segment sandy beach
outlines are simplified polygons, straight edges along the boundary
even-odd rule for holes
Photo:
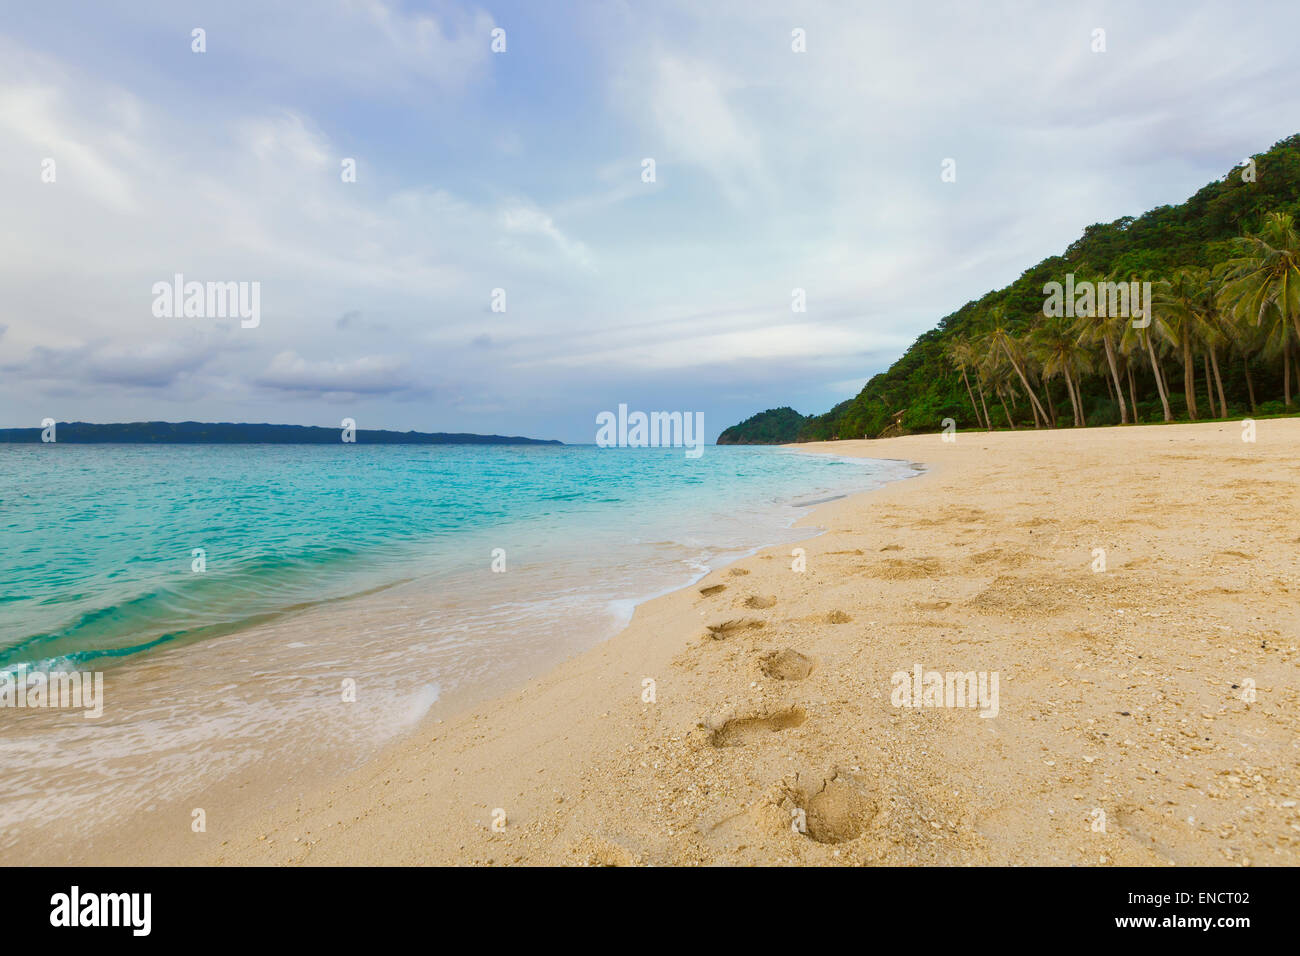
[[[989,434],[963,431],[949,444],[936,435],[800,446],[801,450],[923,463],[924,475],[814,508],[804,521],[827,532],[802,544],[807,569],[799,573],[790,545],[758,552],[690,587],[643,604],[621,634],[502,697],[423,726],[360,770],[248,817],[209,804],[207,833],[141,832],[113,862],[224,864],[808,864],[1293,865],[1300,861],[1300,722],[1297,718],[1300,523],[1295,467],[1300,450],[1300,420],[1261,420],[1256,443],[1243,442],[1241,422]],[[975,707],[894,707],[891,674],[923,670],[998,675],[997,716]]]

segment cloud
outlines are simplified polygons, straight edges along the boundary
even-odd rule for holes
[[[665,175],[671,175],[670,162],[676,159],[705,169],[732,202],[741,203],[749,199],[753,190],[764,185],[760,157],[764,154],[760,137],[748,119],[728,103],[728,89],[737,86],[736,81],[727,79],[712,63],[700,60],[688,61],[676,56],[663,56],[655,66],[649,96],[651,113],[657,125],[660,141],[665,148]]]
[[[182,376],[197,371],[214,358],[214,351],[196,343],[187,346],[174,343],[143,343],[129,348],[117,343],[100,341],[76,347],[54,348],[39,346],[33,349],[23,362],[3,366],[5,373],[29,382],[56,382],[63,386],[74,384],[93,384],[134,388],[161,389],[174,385]]]
[[[95,96],[94,107],[75,120],[71,118],[76,107],[67,100],[61,89],[30,78],[30,71],[38,67],[36,58],[19,56],[10,65],[15,74],[28,73],[29,79],[17,79],[0,88],[0,135],[10,142],[10,151],[16,143],[26,147],[40,163],[51,160],[54,183],[77,192],[82,201],[101,204],[118,213],[129,213],[137,208],[136,187],[121,167],[132,158],[129,143],[114,135],[113,119],[125,109],[131,109],[129,97]],[[10,53],[9,45],[0,41],[0,57]],[[52,68],[47,61],[40,66]],[[33,173],[39,168],[33,163]]]
[[[551,216],[531,204],[514,202],[501,211],[501,221],[506,232],[514,236],[524,236],[541,237],[551,242],[568,259],[585,269],[593,267],[590,253],[584,244],[565,235],[556,225]]]
[[[256,385],[285,391],[324,394],[384,395],[407,392],[416,387],[408,378],[409,371],[407,361],[396,357],[376,355],[347,360],[308,360],[291,351],[276,354],[268,366],[255,380]]]

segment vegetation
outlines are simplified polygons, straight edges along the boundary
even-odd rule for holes
[[[796,438],[803,441],[939,430],[947,417],[966,428],[1090,426],[1300,412],[1295,397],[1300,387],[1300,244],[1295,223],[1300,216],[1300,133],[1201,189],[1185,203],[1091,227],[1061,255],[1043,260],[1009,285],[962,307],[921,336],[890,369],[873,377],[857,396],[821,415],[804,418]],[[1132,315],[1053,316],[1045,306],[1046,285],[1072,274],[1078,283],[1151,283],[1153,314],[1149,323]],[[748,440],[750,424],[781,411],[786,425],[796,413],[785,409],[765,413],[729,430]]]
[[[719,435],[716,444],[784,444],[796,441],[807,419],[792,408],[786,406],[758,413],[740,424],[728,428]]]

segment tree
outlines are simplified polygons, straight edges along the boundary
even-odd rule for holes
[[[1002,307],[998,305],[990,315],[992,326],[989,335],[989,342],[992,348],[1003,353],[1020,379],[1029,397],[1035,416],[1035,427],[1039,427],[1040,417],[1043,424],[1051,423],[1049,417],[1035,394],[1023,367],[1023,362],[1018,359],[1021,348],[1020,343],[1008,332],[1005,311]]]
[[[1202,343],[1210,363],[1218,396],[1219,418],[1227,418],[1227,404],[1218,357],[1219,348],[1233,341],[1232,333],[1217,304],[1221,282],[1207,271],[1204,277],[1201,293],[1201,329]],[[1207,392],[1209,388],[1209,380],[1207,375]]]
[[[1241,237],[1233,243],[1237,255],[1226,263],[1221,298],[1226,308],[1239,320],[1253,319],[1255,325],[1263,324],[1269,313],[1274,313],[1282,322],[1291,324],[1300,337],[1300,237],[1290,214],[1274,212],[1267,215],[1260,233]]]
[[[969,368],[973,368],[976,364],[974,351],[970,343],[966,339],[954,337],[950,340],[945,349],[945,353],[950,361],[961,373],[977,421],[981,426],[991,430],[991,426],[986,419],[981,420],[980,409],[975,400],[975,396],[970,384],[967,372]]]
[[[1173,348],[1181,350],[1184,369],[1184,394],[1189,416],[1193,420],[1199,418],[1195,392],[1194,344],[1201,333],[1202,316],[1201,309],[1202,304],[1201,293],[1206,278],[1201,269],[1179,269],[1172,279],[1160,281],[1155,287],[1153,306],[1155,312],[1154,325]]]
[[[1078,321],[1079,344],[1095,344],[1099,342],[1103,345],[1108,367],[1113,380],[1121,416],[1121,424],[1128,424],[1130,420],[1124,397],[1124,393],[1117,362],[1117,344],[1123,337],[1125,328],[1130,320],[1125,316],[1108,314],[1104,316],[1083,317]]]
[[[1220,306],[1239,323],[1250,323],[1262,329],[1265,354],[1280,352],[1282,357],[1285,404],[1291,405],[1291,329],[1300,337],[1300,238],[1297,234],[1293,217],[1288,213],[1275,212],[1267,214],[1260,232],[1241,237],[1233,242],[1234,257],[1228,260],[1221,269],[1223,282],[1219,295]]]
[[[1172,412],[1169,404],[1166,385],[1164,381],[1162,368],[1156,354],[1154,339],[1150,326],[1136,328],[1131,322],[1127,322],[1120,348],[1132,357],[1142,353],[1148,357],[1163,410],[1164,421],[1169,422],[1173,420]]]
[[[1087,360],[1087,351],[1079,343],[1079,338],[1073,321],[1063,317],[1044,317],[1043,322],[1033,330],[1030,336],[1030,352],[1041,365],[1044,379],[1060,376],[1064,378],[1072,410],[1074,427],[1081,427],[1085,424],[1081,396],[1075,384]]]

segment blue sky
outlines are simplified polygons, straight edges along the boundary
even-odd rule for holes
[[[1180,201],[1245,157],[1297,131],[1300,98],[1294,78],[1295,3],[896,4],[715,2],[477,4],[380,0],[47,3],[10,5],[0,26],[0,273],[0,427],[59,420],[236,420],[488,432],[593,441],[597,412],[616,409],[704,411],[708,437],[751,413],[782,404],[817,413],[848,397],[943,316],[1063,248],[1089,224]],[[151,285],[180,271],[187,279],[261,282],[262,323],[153,316]],[[357,183],[341,182],[341,161],[356,158]],[[490,311],[492,289],[506,289],[507,312]],[[792,289],[806,289],[807,312],[791,312]],[[191,52],[193,28],[206,30],[207,53]],[[506,53],[490,51],[492,29],[506,30]],[[806,30],[807,53],[791,51],[792,29]],[[957,182],[941,182],[940,163],[955,158]],[[643,158],[656,159],[656,182],[641,182]],[[56,160],[56,182],[41,181],[44,159]],[[1092,52],[1094,29],[1106,30],[1106,52]]]

